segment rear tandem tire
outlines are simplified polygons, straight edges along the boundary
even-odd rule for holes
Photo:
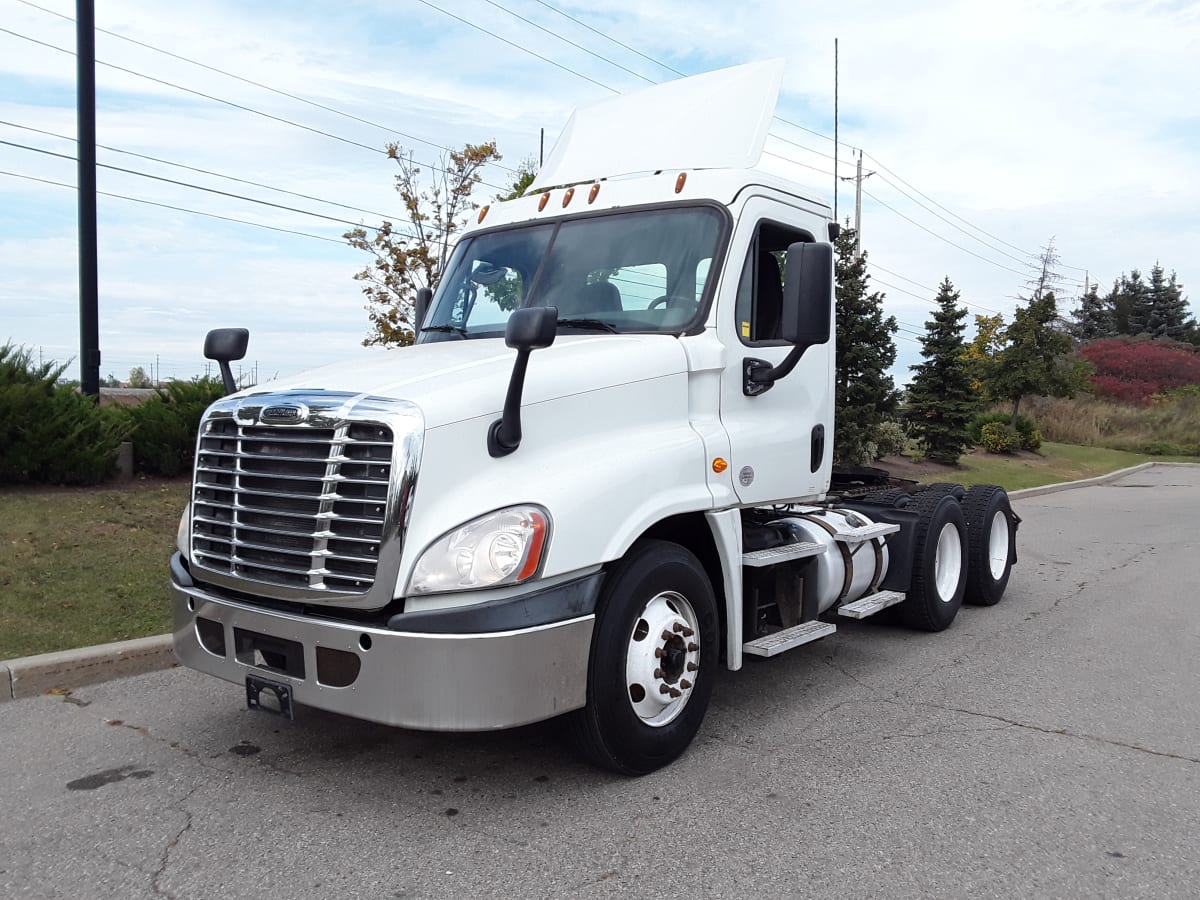
[[[989,606],[994,605],[1002,599],[1016,558],[1016,520],[1006,491],[1001,487],[993,485],[978,485],[969,489],[962,504],[967,526],[968,552],[968,576],[965,600],[970,604]]]
[[[899,606],[899,614],[903,624],[916,629],[934,632],[943,630],[950,625],[961,607],[967,582],[967,534],[962,508],[953,494],[948,492],[919,493],[909,508],[919,513],[914,540],[915,551],[911,583],[905,599]]]
[[[607,573],[597,610],[588,671],[586,707],[570,714],[570,727],[580,752],[593,764],[628,775],[645,775],[672,762],[688,748],[705,716],[717,670],[720,626],[714,593],[702,564],[687,548],[663,540],[646,540],[636,543]]]

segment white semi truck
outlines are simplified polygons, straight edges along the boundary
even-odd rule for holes
[[[702,724],[718,669],[740,670],[747,656],[769,657],[835,633],[837,617],[863,618],[885,609],[908,626],[937,632],[951,623],[963,602],[998,603],[1015,559],[1016,518],[1001,487],[901,489],[834,481],[833,225],[829,208],[794,183],[757,169],[783,68],[773,61],[687,79],[578,109],[527,196],[485,207],[457,242],[435,294],[420,297],[416,344],[232,394],[209,408],[200,426],[192,494],[171,565],[175,652],[184,665],[245,686],[248,705],[291,714],[295,703],[407,728],[458,731],[507,728],[566,714],[584,754],[599,765],[635,775],[664,766],[685,750]],[[245,331],[211,332],[205,351],[223,365],[245,352]]]

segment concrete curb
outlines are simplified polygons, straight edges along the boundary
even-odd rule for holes
[[[0,661],[0,702],[39,695],[53,689],[68,690],[117,678],[169,668],[177,664],[173,653],[172,636],[168,634],[4,661]],[[1194,463],[1152,461],[1097,477],[1018,490],[1010,493],[1010,498],[1019,499],[1071,489],[1103,484],[1154,466],[1195,466],[1200,464]]]
[[[1113,481],[1134,473],[1158,466],[1169,467],[1184,467],[1200,465],[1199,463],[1164,461],[1149,461],[1144,463],[1099,476],[1074,481],[1057,483],[1017,490],[1009,493],[1010,498],[1019,499],[1057,492],[1065,490],[1102,484]]]
[[[171,635],[167,634],[95,646],[0,661],[0,702],[40,695],[53,689],[68,690],[116,678],[165,669],[176,664]]]

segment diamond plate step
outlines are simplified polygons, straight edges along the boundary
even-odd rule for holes
[[[850,543],[862,542],[899,531],[901,526],[893,523],[873,523],[868,525],[832,535],[835,541]]]
[[[897,591],[880,591],[838,608],[838,614],[849,618],[860,619],[866,618],[903,601],[906,595]]]
[[[813,542],[798,542],[750,552],[742,554],[742,562],[744,566],[761,567],[774,565],[797,559],[816,556],[826,552],[826,545]]]
[[[803,644],[819,639],[835,632],[835,624],[814,620],[744,643],[743,652],[750,655],[765,657],[771,657]]]

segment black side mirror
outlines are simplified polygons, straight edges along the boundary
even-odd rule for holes
[[[234,393],[237,389],[229,364],[232,360],[239,360],[245,357],[248,345],[249,331],[244,328],[222,328],[212,330],[207,334],[204,346],[204,357],[218,362],[226,394]]]
[[[783,339],[794,347],[777,367],[764,360],[748,358],[743,361],[745,396],[756,396],[770,389],[776,381],[788,375],[808,348],[829,341],[832,327],[833,247],[828,243],[799,242],[790,245],[787,252],[781,327]]]
[[[433,293],[431,289],[427,287],[417,289],[414,307],[414,316],[413,327],[414,335],[419,333],[423,324]]]
[[[795,243],[790,246],[786,257],[782,329],[783,339],[794,345],[813,346],[828,342],[831,330],[831,302],[833,287],[833,246],[827,243]]]
[[[520,413],[524,383],[529,355],[533,350],[550,346],[556,340],[558,313],[557,307],[532,307],[515,310],[509,317],[506,328],[505,341],[507,346],[517,349],[517,357],[510,379],[502,416],[490,425],[487,441],[489,454],[494,458],[510,454],[519,447],[522,437]]]

